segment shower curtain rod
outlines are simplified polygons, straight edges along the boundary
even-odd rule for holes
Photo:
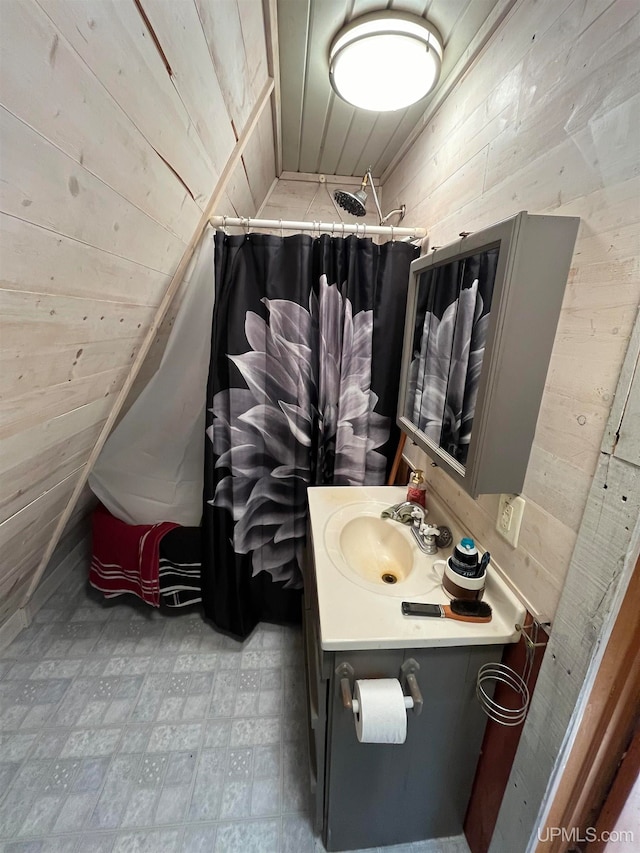
[[[427,235],[426,229],[406,227],[384,226],[355,223],[285,220],[222,216],[212,216],[209,220],[212,226],[222,228],[229,227],[260,228],[276,230],[285,230],[319,232],[328,232],[341,236],[352,234],[363,237],[377,235],[389,236],[393,239],[399,237],[421,238]]]

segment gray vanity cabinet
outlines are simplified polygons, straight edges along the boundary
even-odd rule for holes
[[[388,845],[460,834],[479,755],[486,719],[475,697],[476,676],[481,664],[501,659],[503,646],[484,645],[418,649],[324,651],[321,646],[314,584],[305,579],[304,635],[307,682],[309,746],[315,829],[321,833],[327,852]],[[344,709],[336,668],[346,660],[353,668],[355,678],[399,678],[402,663],[411,657],[421,665],[417,677],[424,701],[421,715],[408,711],[407,740],[402,745],[366,744],[358,742],[352,711]]]

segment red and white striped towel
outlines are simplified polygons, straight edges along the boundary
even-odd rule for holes
[[[180,525],[172,522],[163,522],[153,525],[130,525],[116,518],[104,506],[99,505],[93,513],[92,522],[92,558],[89,577],[90,584],[108,597],[129,593],[135,594],[149,604],[158,607],[160,602],[159,569],[159,544],[164,535]]]

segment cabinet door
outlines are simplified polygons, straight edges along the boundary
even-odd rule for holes
[[[358,742],[352,713],[343,709],[339,680],[333,675],[330,685],[324,841],[327,851],[383,846],[460,834],[486,721],[475,695],[475,679],[481,663],[501,659],[501,647],[478,646],[472,647],[354,652],[334,655],[336,666],[344,659],[353,666],[356,678],[399,677],[401,665],[406,658],[415,658],[420,665],[417,678],[424,700],[422,714],[408,713],[407,737],[404,744],[365,744]]]
[[[476,696],[477,672],[484,663],[502,660],[503,646],[469,646],[453,648],[408,650],[407,656],[415,659],[421,665],[417,677],[423,694],[424,706],[418,722],[421,733],[413,747],[422,751],[424,766],[428,768],[423,778],[423,785],[412,789],[410,798],[416,811],[422,813],[427,838],[461,834],[487,720]]]
[[[334,673],[330,681],[327,754],[325,822],[323,839],[327,850],[348,850],[394,843],[396,818],[390,825],[390,818],[401,806],[406,786],[406,772],[405,767],[410,749],[407,745],[367,744],[358,743],[353,712],[344,709],[339,680]],[[336,667],[344,660],[354,668],[355,678],[398,678],[403,658],[403,650],[387,650],[334,653]]]
[[[519,493],[522,489],[579,222],[577,217],[533,215],[523,212],[423,256],[412,262],[408,293],[397,423],[454,481],[474,497],[481,493]]]
[[[322,828],[324,809],[324,792],[328,681],[322,677],[322,663],[323,653],[319,646],[313,611],[304,609],[303,622],[305,653],[308,737],[310,768],[310,785],[315,804],[313,811],[314,828],[318,833]]]

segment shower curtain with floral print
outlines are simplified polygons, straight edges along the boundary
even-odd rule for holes
[[[369,239],[251,234],[230,237],[218,231],[215,242],[215,301],[208,386],[203,529],[202,591],[205,614],[221,630],[240,638],[246,637],[259,621],[298,621],[300,612],[301,563],[306,537],[307,486],[383,484],[399,439],[395,422],[409,266],[419,251],[409,244],[393,242],[378,246]]]

